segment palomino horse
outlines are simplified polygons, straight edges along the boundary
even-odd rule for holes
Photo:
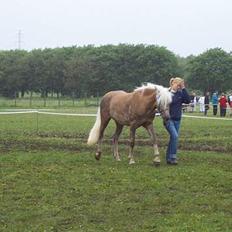
[[[169,119],[169,105],[171,102],[171,94],[168,89],[158,85],[147,83],[147,84],[135,89],[134,91],[129,93],[122,91],[111,91],[104,95],[101,101],[100,106],[98,109],[97,117],[94,125],[90,132],[87,144],[92,145],[98,142],[97,151],[95,157],[99,161],[101,154],[101,145],[104,131],[112,117],[116,124],[116,129],[113,138],[113,153],[116,160],[120,162],[120,158],[118,150],[118,140],[124,125],[129,126],[130,128],[130,137],[129,164],[135,163],[133,155],[133,151],[135,140],[135,132],[138,127],[143,126],[148,132],[152,140],[154,151],[154,164],[160,164],[159,150],[157,144],[157,138],[153,126],[153,121],[157,112],[159,111],[164,121]]]

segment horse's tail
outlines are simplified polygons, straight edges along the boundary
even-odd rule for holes
[[[88,145],[92,145],[96,143],[98,141],[100,133],[101,120],[100,107],[98,108],[97,117],[95,123],[93,127],[90,132],[87,143]]]

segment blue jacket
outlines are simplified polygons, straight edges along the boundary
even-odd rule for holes
[[[215,92],[212,97],[212,104],[214,105],[218,105],[218,98]]]
[[[170,117],[172,120],[179,121],[181,119],[182,113],[182,103],[190,104],[190,97],[186,89],[183,89],[181,90],[176,91],[178,92],[172,93],[172,101],[170,105]]]

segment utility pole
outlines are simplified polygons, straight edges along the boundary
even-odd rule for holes
[[[18,32],[18,49],[20,50],[21,49],[21,45],[22,41],[21,40],[21,34],[22,36],[21,31],[20,29]]]

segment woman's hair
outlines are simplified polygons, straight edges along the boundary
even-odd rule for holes
[[[179,77],[174,77],[176,78],[171,78],[169,83],[170,85],[171,86],[173,85],[171,84],[178,83],[179,84],[184,81],[183,79]]]

